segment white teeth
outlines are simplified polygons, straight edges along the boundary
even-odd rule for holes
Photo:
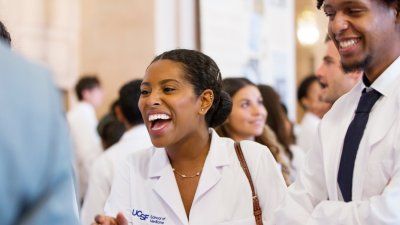
[[[153,115],[149,115],[148,120],[151,122],[158,119],[166,120],[171,119],[169,118],[171,117],[166,114],[151,114]]]
[[[346,48],[356,45],[358,43],[358,39],[349,39],[351,40],[341,41],[339,43],[340,48]]]

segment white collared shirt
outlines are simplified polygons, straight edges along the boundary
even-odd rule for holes
[[[104,214],[104,205],[110,193],[116,165],[118,165],[120,161],[124,160],[126,156],[136,151],[148,148],[152,146],[151,140],[145,125],[141,124],[133,127],[124,133],[119,142],[110,147],[95,160],[91,169],[89,179],[88,188],[82,208],[81,213],[82,225],[89,225],[94,221],[94,217],[98,214]]]
[[[337,100],[331,109],[323,118],[320,125],[314,148],[308,153],[305,165],[294,184],[289,188],[289,194],[276,215],[277,225],[318,225],[335,225],[339,224],[354,225],[400,224],[400,91],[400,58],[397,58],[370,86],[383,95],[375,104],[372,109],[358,149],[354,167],[352,193],[352,201],[347,203],[343,202],[338,188],[337,179],[344,139],[349,125],[352,120],[362,91],[366,87],[361,81],[348,93]]]
[[[308,112],[306,112],[299,126],[300,129],[299,134],[297,140],[297,144],[300,148],[306,152],[310,151],[312,147],[312,145],[315,139],[317,134],[318,126],[321,120],[318,116],[312,113]]]
[[[122,211],[131,224],[158,224],[173,225],[189,224],[193,225],[230,224],[243,225],[255,224],[250,185],[240,165],[234,149],[234,143],[231,139],[219,137],[211,128],[212,138],[209,152],[206,159],[195,195],[188,220],[185,211],[172,168],[165,149],[161,148],[152,148],[131,154],[119,168],[114,180],[111,193],[105,208],[106,214],[115,217],[118,212]],[[263,215],[264,224],[271,224],[273,213],[285,196],[286,190],[286,185],[274,159],[267,147],[251,141],[242,141],[241,145],[251,174],[256,191],[259,197]]]
[[[100,155],[103,151],[100,138],[96,130],[98,122],[95,111],[94,107],[88,103],[81,101],[74,106],[67,114],[67,118],[69,126],[72,139],[74,144],[75,156],[75,167],[79,181],[79,185],[80,199],[82,199],[86,192],[88,180],[88,175],[90,168],[96,157]]]

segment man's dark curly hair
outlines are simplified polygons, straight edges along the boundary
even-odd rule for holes
[[[7,44],[10,46],[11,46],[11,38],[9,33],[6,28],[4,24],[0,21],[0,40],[2,40]]]
[[[394,3],[397,3],[397,11],[400,11],[400,0],[380,0],[382,1],[388,5],[390,5]],[[321,9],[322,5],[324,4],[324,0],[317,0],[317,8],[320,9]]]

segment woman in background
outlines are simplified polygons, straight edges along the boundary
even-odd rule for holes
[[[275,159],[281,166],[282,173],[288,186],[291,183],[289,179],[290,178],[290,174],[287,163],[282,160],[278,141],[273,131],[266,125],[267,111],[263,104],[263,99],[260,92],[255,84],[245,78],[227,78],[222,81],[223,90],[227,92],[232,98],[232,110],[226,121],[221,126],[217,128],[217,131],[220,136],[229,137],[236,141],[249,140],[255,141],[268,147]]]
[[[263,103],[268,112],[267,124],[275,133],[280,144],[280,148],[283,159],[290,167],[291,175],[291,183],[295,180],[297,172],[301,169],[302,165],[303,165],[305,156],[303,150],[298,147],[295,143],[295,138],[293,133],[293,129],[292,125],[287,116],[282,105],[280,96],[271,86],[265,85],[257,85],[260,91],[263,99]]]

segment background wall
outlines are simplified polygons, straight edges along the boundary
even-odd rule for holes
[[[81,56],[79,74],[97,74],[101,79],[105,92],[105,104],[98,110],[99,114],[105,113],[108,109],[111,102],[117,98],[117,94],[121,85],[130,80],[136,78],[141,78],[148,64],[154,56],[155,43],[154,14],[154,1],[132,0],[120,0],[116,1],[102,0],[82,0],[82,26],[80,40],[81,38]]]
[[[8,29],[11,35],[13,48],[17,51],[31,59],[48,67],[52,70],[55,76],[55,81],[60,88],[64,90],[68,90],[73,86],[78,74],[79,68],[79,46],[80,38],[79,34],[80,30],[80,8],[81,10],[80,0],[0,0],[0,18],[4,23]]]
[[[211,2],[207,0],[120,0],[116,1],[102,0],[0,0],[0,18],[10,31],[13,41],[13,48],[25,56],[50,68],[53,72],[57,85],[67,93],[69,103],[73,104],[75,100],[72,89],[81,74],[98,74],[103,84],[106,94],[105,104],[97,111],[99,115],[105,114],[113,100],[117,97],[117,91],[122,84],[129,80],[142,77],[147,66],[154,55],[170,49],[177,48],[204,49],[208,46],[200,46],[200,36],[198,22],[207,15],[203,13],[202,18],[196,18],[200,3]],[[300,44],[294,34],[284,33],[296,44],[290,51],[294,52],[295,66],[290,66],[289,83],[288,87],[290,92],[288,103],[294,108],[294,94],[300,81],[307,75],[314,72],[321,60],[324,50],[323,40],[326,33],[326,25],[327,21],[323,13],[315,8],[315,0],[252,0],[257,5],[264,1],[265,9],[264,13],[267,17],[272,15],[270,4],[279,6],[289,3],[293,5],[294,17],[286,20],[293,20],[294,29],[284,25],[287,30],[297,30],[296,21],[303,10],[314,11],[320,34],[318,42],[310,46],[304,46]],[[274,30],[273,26],[280,25],[280,19],[270,18],[266,20],[257,20],[267,25],[265,38],[259,43],[268,42],[275,39],[279,41],[282,33]],[[267,50],[251,55],[257,57],[265,57],[272,46],[265,45]],[[267,77],[262,77],[261,82],[271,83],[275,82]],[[222,22],[223,17],[217,17],[213,23],[217,24]],[[297,106],[297,120],[301,118],[302,112]],[[224,4],[219,10],[228,9]],[[213,3],[224,2],[220,0]],[[252,11],[258,12],[258,8]],[[252,30],[257,33],[257,29]]]

